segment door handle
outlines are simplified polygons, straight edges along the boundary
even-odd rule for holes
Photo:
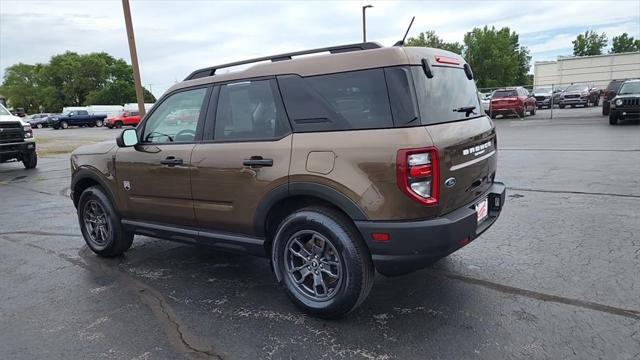
[[[176,158],[173,156],[169,156],[159,162],[164,165],[168,165],[170,167],[177,165],[181,165],[183,164],[183,160],[180,158]]]
[[[245,159],[243,162],[244,167],[245,166],[249,166],[253,168],[264,167],[272,167],[273,165],[273,159],[265,159],[261,156],[253,156],[249,159]]]

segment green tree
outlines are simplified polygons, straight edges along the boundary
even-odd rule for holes
[[[37,112],[41,106],[47,111],[61,111],[64,106],[78,106],[96,104],[107,104],[119,105],[129,102],[135,102],[135,91],[131,67],[124,60],[115,58],[106,53],[79,54],[69,51],[52,57],[49,63],[32,65],[22,64],[15,64],[6,69],[0,91],[13,107],[23,107],[29,112]],[[145,89],[145,102],[155,102],[153,95]]]
[[[418,36],[409,38],[406,42],[406,46],[429,47],[442,49],[450,51],[458,54],[462,54],[463,50],[463,45],[457,42],[450,43],[448,42],[444,42],[433,30],[429,30],[425,32],[421,32]]]
[[[478,88],[483,88],[525,84],[529,81],[528,75],[531,57],[527,48],[519,45],[519,36],[507,27],[502,28],[498,30],[494,27],[485,26],[484,28],[475,28],[464,36],[464,56],[472,68]]]
[[[621,53],[630,52],[640,51],[640,39],[635,40],[632,36],[631,38],[626,32],[618,36],[612,37],[612,47],[609,53],[613,54],[617,53]]]
[[[136,98],[135,88],[133,83],[122,80],[116,80],[99,90],[90,92],[87,96],[86,101],[86,105],[101,104],[116,104],[133,103],[137,101]],[[156,101],[155,96],[147,90],[143,88],[144,96],[144,101],[147,103],[152,103]]]
[[[0,91],[6,98],[9,104],[15,107],[23,107],[26,111],[31,112],[38,109],[41,104],[38,98],[37,94],[34,90],[38,83],[38,77],[39,67],[37,66],[20,63],[8,67],[5,71],[3,85],[0,87]]]
[[[608,41],[607,37],[605,33],[598,34],[594,31],[588,30],[583,34],[579,34],[573,42],[572,40],[573,48],[573,56],[584,56],[601,55],[603,50],[606,46]]]

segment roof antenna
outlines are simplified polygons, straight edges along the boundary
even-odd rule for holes
[[[395,43],[394,46],[403,46],[406,38],[408,34],[415,19],[415,16],[413,16],[409,25],[404,35],[403,39]]]

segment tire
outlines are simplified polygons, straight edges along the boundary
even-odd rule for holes
[[[332,318],[343,316],[358,307],[366,298],[372,287],[374,275],[374,269],[370,254],[359,233],[351,221],[341,213],[328,208],[314,206],[295,211],[282,221],[277,230],[272,247],[272,264],[277,279],[294,303],[303,310],[319,317]]]
[[[618,114],[615,112],[610,112],[609,115],[609,124],[612,125],[617,125],[618,123]]]
[[[123,124],[121,121],[117,121],[116,123],[115,121],[115,127],[119,129],[120,128],[122,128]]]
[[[97,186],[93,186],[84,190],[81,195],[79,200],[77,213],[82,234],[88,247],[96,254],[103,257],[114,257],[120,255],[130,248],[132,244],[134,235],[133,233],[125,231],[121,224],[120,217],[101,187]]]
[[[24,153],[22,156],[22,162],[26,170],[27,169],[34,169],[37,165],[37,153],[34,151],[28,153]]]
[[[43,124],[40,123],[36,125],[37,128],[42,129],[43,128]]]
[[[96,120],[95,122],[95,126],[98,127],[102,127],[103,125],[103,121],[101,120]]]
[[[69,126],[67,122],[66,121],[62,121],[60,124],[60,127],[63,129],[67,129]]]

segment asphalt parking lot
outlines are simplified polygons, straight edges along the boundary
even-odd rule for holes
[[[567,114],[550,120],[546,109],[525,120],[497,119],[500,152],[498,178],[509,186],[506,207],[499,221],[479,239],[430,268],[400,278],[377,276],[372,293],[362,307],[340,321],[319,320],[300,313],[277,286],[266,259],[229,254],[138,236],[125,257],[109,260],[96,257],[85,247],[69,197],[69,155],[53,152],[40,158],[37,170],[25,171],[20,163],[0,164],[0,353],[2,359],[60,359],[81,358],[154,359],[159,358],[290,359],[488,359],[505,358],[640,359],[640,125],[637,121],[611,127],[599,108],[559,110]],[[63,130],[37,129],[34,134],[46,144],[114,138],[118,131],[99,128]]]

